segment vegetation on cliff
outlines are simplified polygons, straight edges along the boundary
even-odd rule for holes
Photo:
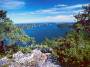
[[[15,26],[15,24],[13,24],[12,20],[8,19],[10,18],[7,18],[6,14],[7,12],[3,10],[0,10],[0,55],[4,54],[2,53],[8,54],[8,51],[12,53],[17,51],[16,43],[17,44],[16,42],[21,42],[25,43],[31,41],[31,38],[26,35],[23,31],[23,30]]]
[[[77,21],[73,26],[74,30],[68,33],[65,38],[62,38],[54,40],[45,40],[47,41],[43,44],[47,45],[49,45],[47,46],[53,48],[53,52],[52,53],[59,58],[58,59],[58,60],[63,67],[68,67],[66,66],[70,67],[74,66],[75,67],[89,67],[90,65],[90,4],[89,4],[85,6],[83,6],[84,11],[83,12],[78,14],[79,15],[75,15],[75,17]]]

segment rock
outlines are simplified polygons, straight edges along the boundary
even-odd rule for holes
[[[39,67],[61,67],[58,65],[56,65],[52,63],[49,61],[45,62],[42,66]]]
[[[34,50],[33,50],[31,55],[33,55],[34,60],[38,61],[36,62],[40,62],[44,63],[47,59],[47,55],[41,52],[40,50],[36,49]]]
[[[47,55],[41,52],[40,50],[36,49],[32,51],[31,54],[24,54],[21,52],[20,51],[15,54],[13,54],[13,60],[18,63],[26,65],[31,65],[35,66],[36,65],[45,63],[45,62],[47,59]]]
[[[50,48],[43,48],[42,47],[41,52],[46,53],[52,53],[52,49]]]
[[[0,59],[0,66],[2,66],[8,64],[9,64],[9,59],[7,57],[3,57],[5,58]]]
[[[52,54],[50,53],[44,53],[48,56],[50,56]]]
[[[26,54],[24,54],[20,51],[14,54],[13,53],[13,58],[9,60],[11,61],[7,61],[10,59],[7,59],[7,57],[1,59],[0,61],[1,63],[0,64],[2,65],[7,64],[9,64],[9,67],[61,67],[59,66],[54,64],[48,60],[48,55],[49,57],[50,53],[42,53],[40,50],[36,49],[34,50],[30,53]],[[1,67],[3,66],[0,66]]]
[[[18,53],[13,54],[13,57],[14,59],[23,57],[25,55],[20,51],[16,52]]]

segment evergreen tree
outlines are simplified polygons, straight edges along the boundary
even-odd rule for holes
[[[8,18],[7,18],[6,14],[7,12],[3,10],[0,10],[0,49],[1,47],[0,51],[2,52],[6,49],[3,48],[7,45],[9,46],[10,45],[14,45],[17,41],[24,42],[25,42],[25,43],[30,41],[31,38],[26,35],[23,30],[15,26],[12,21]]]
[[[75,24],[77,29],[79,28],[80,30],[83,29],[85,31],[90,33],[90,4],[86,4],[88,5],[83,6],[84,11],[83,9],[82,13],[78,13],[80,14],[73,16],[77,19],[77,23]],[[81,26],[81,27],[80,28],[80,26]]]
[[[90,67],[90,4],[83,6],[83,11],[79,13],[80,14],[73,16],[75,17],[77,21],[76,22],[73,26],[74,26],[74,30],[68,33],[66,37],[65,38],[60,40],[59,38],[57,41],[54,42],[58,42],[56,44],[54,43],[55,45],[57,46],[53,47],[53,53],[57,56],[60,63],[66,67],[68,66],[69,67],[73,67],[71,66],[78,67]]]

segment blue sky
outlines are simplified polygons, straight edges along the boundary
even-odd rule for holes
[[[75,17],[74,19],[73,15],[78,13],[78,12],[82,11],[81,6],[82,8],[82,5],[90,4],[90,0],[0,0],[0,9],[3,9],[8,11],[8,17],[12,19],[14,22],[15,23],[32,23],[43,22],[41,23],[50,22],[59,22],[57,23],[66,22],[73,22],[75,21]]]

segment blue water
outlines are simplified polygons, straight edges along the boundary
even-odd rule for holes
[[[41,26],[32,27],[31,29],[24,29],[24,30],[28,36],[29,35],[31,37],[33,37],[37,43],[39,43],[43,42],[46,38],[51,39],[62,37],[64,37],[65,36],[67,32],[71,31],[71,28],[69,26],[63,27],[58,27],[57,24],[49,24],[45,26],[41,25]]]

